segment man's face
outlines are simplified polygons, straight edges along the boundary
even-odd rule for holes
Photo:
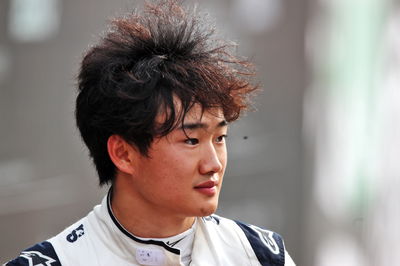
[[[181,217],[206,216],[212,214],[216,210],[223,177],[227,161],[227,153],[225,140],[227,132],[227,124],[220,109],[207,110],[202,114],[200,106],[196,105],[187,113],[182,127],[175,129],[165,137],[155,138],[149,150],[149,157],[141,156],[136,164],[135,176],[133,178],[135,192],[147,207],[162,215],[170,215]]]

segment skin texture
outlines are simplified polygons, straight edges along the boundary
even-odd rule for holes
[[[220,109],[205,110],[203,114],[199,105],[194,105],[185,117],[183,128],[177,128],[166,136],[154,139],[150,147],[148,157],[142,155],[135,148],[117,135],[111,136],[108,141],[108,149],[110,157],[118,169],[113,189],[112,208],[116,217],[125,228],[136,236],[157,238],[166,237],[178,234],[190,228],[194,221],[194,217],[206,216],[215,212],[217,205],[227,161],[227,155],[225,139],[227,132],[227,125]],[[205,183],[207,188],[201,188]]]

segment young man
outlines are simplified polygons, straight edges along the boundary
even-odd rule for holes
[[[79,92],[76,104],[77,125],[94,161],[100,180],[100,184],[111,184],[109,192],[100,205],[86,216],[56,236],[23,251],[20,256],[5,265],[247,265],[295,265],[285,250],[282,238],[277,233],[214,215],[218,204],[218,199],[227,162],[226,139],[228,123],[236,120],[246,106],[249,93],[256,89],[246,78],[252,73],[247,63],[236,58],[230,52],[230,46],[213,38],[213,31],[208,29],[205,22],[196,13],[185,10],[173,0],[146,6],[145,11],[114,20],[113,25],[97,45],[91,48],[84,57],[78,80]]]

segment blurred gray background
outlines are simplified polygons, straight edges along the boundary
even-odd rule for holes
[[[81,141],[74,120],[75,83],[82,54],[90,44],[95,43],[110,18],[128,11],[135,7],[142,8],[143,1],[123,0],[108,1],[104,0],[1,0],[0,5],[0,241],[0,261],[3,262],[18,255],[19,251],[37,242],[47,239],[86,214],[100,201],[107,188],[99,188],[96,174],[88,157],[87,150]],[[219,34],[239,43],[239,53],[251,59],[258,68],[258,79],[264,90],[255,99],[255,112],[249,112],[231,127],[229,134],[229,161],[219,208],[218,214],[258,225],[279,232],[285,239],[287,248],[298,265],[318,265],[315,259],[315,249],[318,245],[318,235],[331,226],[328,218],[314,210],[312,191],[314,179],[315,145],[310,139],[306,142],[304,122],[307,114],[304,109],[305,100],[316,83],[312,76],[307,45],[311,22],[318,25],[316,18],[325,16],[328,1],[306,0],[201,0],[198,7],[215,18]],[[359,231],[365,227],[358,226],[341,230],[361,241]],[[359,221],[360,215],[353,215],[349,221]],[[317,108],[311,112],[319,113]]]

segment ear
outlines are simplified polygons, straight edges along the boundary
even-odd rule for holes
[[[125,141],[121,136],[117,135],[112,135],[108,138],[107,145],[108,153],[110,158],[114,164],[120,171],[128,174],[133,175],[135,169],[134,164],[136,160],[137,152],[134,147]]]

